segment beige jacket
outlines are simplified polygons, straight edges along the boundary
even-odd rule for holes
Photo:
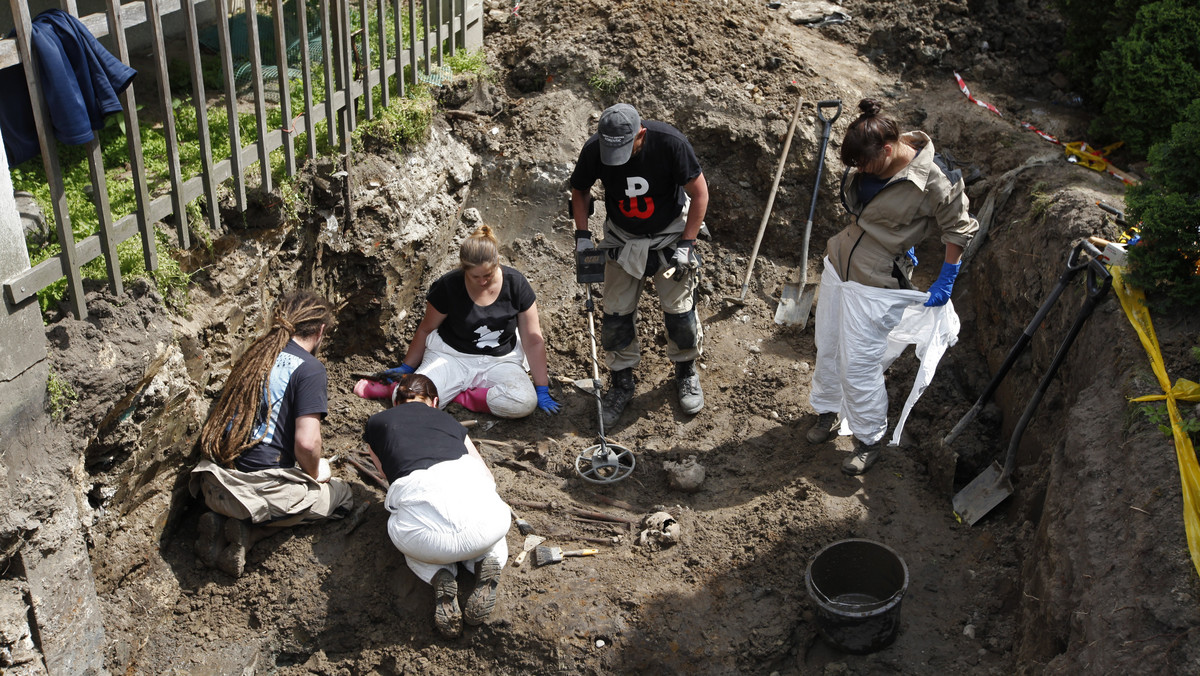
[[[904,253],[935,232],[940,232],[942,242],[966,246],[978,229],[978,223],[968,213],[968,200],[962,178],[956,171],[949,174],[934,161],[934,145],[924,132],[916,131],[902,134],[901,139],[919,150],[912,161],[892,178],[868,204],[861,204],[858,195],[858,170],[850,169],[843,178],[841,191],[843,203],[856,221],[828,240],[826,254],[841,279],[880,288],[913,288],[907,282],[913,268]],[[906,278],[903,283],[892,273],[897,270]]]

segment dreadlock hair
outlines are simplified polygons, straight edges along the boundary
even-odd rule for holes
[[[435,383],[425,375],[413,373],[404,375],[393,392],[393,401],[395,405],[409,402],[419,398],[427,399],[431,403],[438,398],[438,392]]]
[[[460,248],[460,267],[465,270],[481,265],[499,265],[499,258],[498,241],[493,231],[487,224],[480,226],[469,236],[463,242]]]
[[[319,334],[322,325],[331,326],[333,322],[332,306],[324,299],[309,291],[295,291],[282,297],[275,307],[271,324],[266,333],[254,341],[233,367],[220,396],[212,408],[200,435],[200,448],[203,455],[213,462],[229,468],[235,459],[260,440],[250,438],[267,388],[267,380],[278,356],[293,336],[308,338]]]
[[[858,105],[861,115],[851,123],[844,138],[840,151],[840,158],[844,165],[851,167],[862,167],[879,157],[883,150],[885,144],[894,143],[899,139],[899,126],[893,119],[881,114],[883,104],[876,99],[862,99]]]

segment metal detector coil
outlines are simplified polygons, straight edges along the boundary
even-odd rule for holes
[[[576,471],[585,481],[598,484],[615,483],[629,476],[634,470],[636,463],[633,453],[628,449],[622,446],[605,442],[590,447],[578,455],[575,462]]]

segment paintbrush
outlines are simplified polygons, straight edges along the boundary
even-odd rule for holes
[[[558,547],[538,546],[535,551],[535,561],[538,566],[560,563],[566,556],[585,556],[597,554],[599,549],[585,549],[564,551]]]

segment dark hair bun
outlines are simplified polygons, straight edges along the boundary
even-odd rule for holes
[[[879,114],[882,110],[883,106],[881,102],[875,99],[862,99],[858,105],[860,111],[866,116],[874,116]]]

